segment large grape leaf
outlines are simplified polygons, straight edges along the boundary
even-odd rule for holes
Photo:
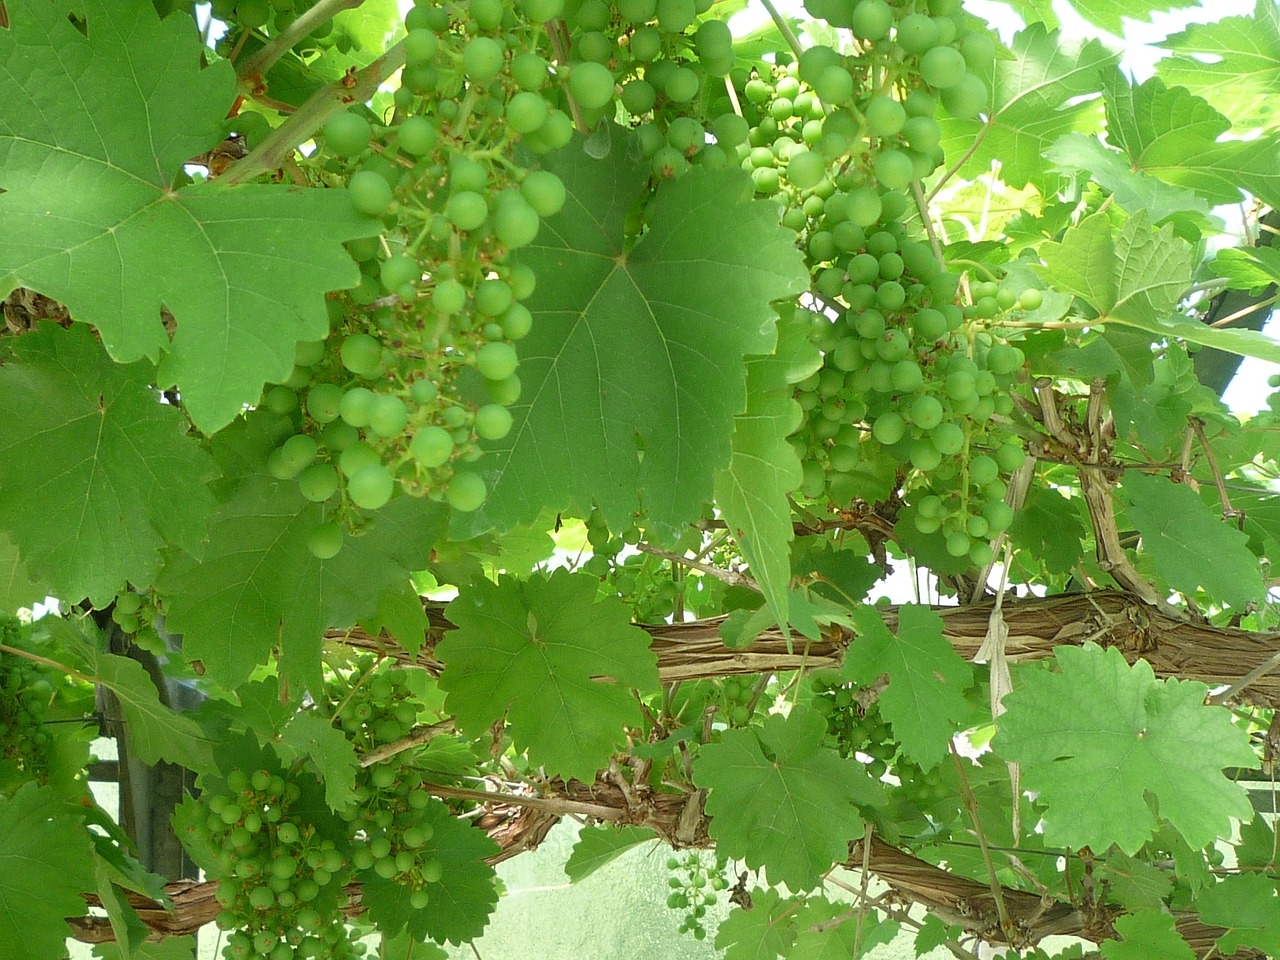
[[[9,532],[28,570],[45,581],[55,594],[74,601],[86,596],[102,606],[129,580],[140,588],[151,584],[159,566],[161,549],[169,544],[195,550],[216,503],[205,483],[217,472],[214,463],[187,434],[186,423],[178,410],[161,402],[153,387],[154,369],[149,363],[113,364],[87,326],[64,329],[47,322],[15,342],[12,359],[0,367],[0,527]]]
[[[1171,86],[1183,86],[1208,100],[1239,124],[1274,126],[1280,125],[1280,113],[1276,108],[1276,98],[1280,93],[1280,8],[1271,0],[1258,0],[1253,16],[1226,17],[1212,23],[1192,23],[1183,31],[1172,35],[1156,45],[1173,51],[1173,55],[1157,61],[1157,73]]]
[[[1061,673],[1032,669],[1018,672],[1013,692],[1007,694],[994,745],[1004,758],[1022,764],[1024,788],[1038,792],[1045,809],[1045,836],[1050,844],[1103,850],[1112,844],[1133,855],[1157,828],[1157,810],[1196,849],[1231,833],[1231,818],[1248,821],[1254,812],[1242,788],[1222,775],[1222,767],[1259,765],[1245,730],[1232,724],[1228,710],[1204,705],[1207,686],[1196,681],[1157,680],[1145,659],[1129,667],[1119,650],[1090,644],[1055,648]]]
[[[410,891],[399,883],[379,877],[372,869],[361,871],[362,899],[369,920],[390,936],[406,930],[414,939],[460,944],[481,935],[498,900],[494,869],[485,859],[499,852],[499,846],[480,829],[454,816],[448,806],[434,799],[421,814],[421,822],[432,827],[432,835],[420,852],[441,863],[441,879],[427,887],[430,901],[426,910],[415,910],[409,902]]]
[[[11,613],[22,607],[31,607],[33,603],[42,601],[49,593],[49,587],[33,578],[19,556],[16,546],[4,531],[0,529],[0,611]]]
[[[860,922],[857,910],[850,910],[849,903],[832,901],[820,896],[806,897],[795,913],[794,922],[797,933],[794,945],[786,956],[788,960],[847,960],[854,957],[864,957],[893,940],[900,928],[897,921],[885,918],[873,909],[864,910]]]
[[[766,717],[762,727],[726,730],[720,742],[703,745],[694,764],[694,782],[709,791],[704,809],[711,818],[709,830],[721,852],[734,859],[743,859],[751,869],[765,869],[771,883],[785,883],[792,891],[813,888],[832,864],[846,860],[850,841],[863,835],[864,825],[857,805],[874,806],[884,800],[879,786],[858,762],[842,760],[834,750],[824,745],[826,722],[814,709],[796,705],[786,717],[775,713]]]
[[[358,765],[358,759],[351,741],[327,719],[314,710],[303,710],[295,713],[276,738],[275,750],[287,762],[303,757],[310,760],[324,786],[326,803],[336,812],[348,809],[355,799],[354,790]]]
[[[929,608],[909,603],[900,607],[897,638],[888,630],[876,606],[863,605],[853,610],[856,638],[847,648],[840,674],[867,686],[886,673],[890,681],[878,697],[881,710],[905,752],[923,768],[930,769],[947,755],[949,742],[971,712],[962,692],[973,683],[973,669],[944,638],[942,618]]]
[[[64,918],[84,916],[88,911],[80,894],[96,890],[91,843],[80,815],[52,789],[29,781],[8,798],[0,797],[0,955],[7,960],[45,960],[63,955],[65,941],[70,932]]]
[[[483,578],[470,583],[447,608],[446,615],[456,626],[435,648],[435,655],[446,664],[438,683],[447,694],[445,705],[463,731],[476,736],[505,715],[517,749],[527,749],[531,761],[561,776],[590,779],[626,741],[626,728],[643,720],[632,689],[648,692],[657,689],[658,673],[648,634],[631,625],[627,608],[613,597],[597,600],[598,578],[561,569],[548,576],[537,574],[525,581],[505,577],[498,585]]]
[[[1166,11],[1183,5],[1181,0],[1069,0],[1070,5],[1084,18],[1118,36],[1124,34],[1123,19],[1148,20],[1151,13]]]
[[[648,231],[631,247],[625,234],[627,220],[645,193],[650,170],[628,139],[615,132],[612,152],[603,161],[587,156],[578,140],[544,162],[567,185],[568,199],[563,212],[543,223],[538,239],[519,258],[536,271],[540,283],[527,304],[535,319],[533,331],[520,345],[522,396],[512,409],[516,423],[506,439],[492,444],[488,473],[492,494],[483,511],[488,521],[506,527],[533,519],[539,510],[572,504],[586,510],[595,499],[612,526],[624,529],[642,507],[652,527],[672,538],[711,496],[714,472],[729,463],[732,422],[746,403],[744,356],[769,354],[776,345],[771,301],[796,296],[809,284],[793,235],[780,226],[775,205],[751,199],[750,180],[740,171],[697,170],[662,186],[647,208]]]
[[[1133,472],[1125,475],[1121,492],[1129,519],[1142,535],[1141,551],[1151,555],[1160,574],[1173,589],[1190,594],[1202,588],[1215,600],[1239,609],[1263,596],[1264,586],[1258,560],[1249,549],[1247,535],[1216,516],[1194,491],[1184,484],[1176,484],[1166,478]]]
[[[571,883],[577,883],[634,847],[654,840],[657,835],[651,828],[632,826],[618,826],[611,824],[602,824],[595,826],[587,826],[581,830],[564,867],[565,873]]]
[[[779,343],[773,355],[747,359],[747,409],[733,420],[731,463],[715,477],[715,499],[729,528],[733,531],[777,621],[784,626],[788,621],[788,592],[791,570],[789,545],[794,535],[790,504],[787,495],[801,484],[802,472],[798,453],[786,440],[800,416],[791,386],[820,369],[823,358],[807,336],[803,322],[794,317],[779,321]]]
[[[1275,880],[1264,875],[1247,873],[1236,876],[1228,876],[1202,892],[1197,902],[1203,922],[1219,925],[1228,930],[1217,941],[1223,956],[1232,956],[1239,946],[1254,947],[1273,956],[1280,953],[1280,903]]]
[[[208,542],[200,552],[169,551],[158,581],[158,590],[166,599],[167,627],[184,636],[183,655],[202,661],[208,676],[228,688],[236,687],[279,646],[283,672],[315,690],[319,682],[322,635],[327,628],[348,626],[375,613],[381,593],[407,582],[411,571],[425,568],[444,523],[444,508],[422,498],[400,497],[373,514],[360,536],[348,536],[342,550],[330,560],[316,559],[307,548],[307,535],[326,515],[326,508],[303,499],[295,481],[277,481],[254,469],[290,429],[283,421],[260,413],[218,435],[214,448],[225,475],[219,486],[223,502],[210,521]]]
[[[1157,909],[1148,909],[1137,913],[1120,917],[1114,923],[1120,939],[1107,940],[1101,946],[1101,953],[1106,960],[1192,960],[1196,955],[1188,943],[1177,933],[1173,916]]]
[[[61,0],[10,6],[11,28],[0,32],[0,221],[0,298],[21,285],[65,303],[74,318],[97,326],[112,357],[123,362],[165,355],[158,374],[162,384],[177,384],[193,420],[206,432],[220,428],[258,398],[263,382],[284,380],[293,366],[295,341],[320,339],[329,331],[323,293],[355,285],[359,273],[340,242],[376,232],[380,224],[357,214],[343,192],[289,188],[282,185],[174,185],[184,162],[211,149],[223,136],[223,121],[235,97],[234,72],[225,60],[202,70],[203,44],[188,18],[159,20],[152,5],[124,0]],[[162,305],[177,319],[171,343],[161,317]],[[84,33],[67,16],[73,9],[86,20]]]
[[[1016,513],[1008,533],[1010,540],[1018,550],[1030,554],[1030,563],[1020,555],[1016,561],[1032,571],[1041,563],[1048,573],[1067,574],[1083,555],[1082,542],[1087,533],[1074,503],[1051,488],[1031,485],[1024,504]]]
[[[960,173],[974,177],[989,171],[993,161],[999,161],[1001,180],[1016,188],[1032,183],[1048,196],[1062,180],[1041,159],[1046,149],[1061,137],[1072,132],[1095,133],[1100,127],[1098,103],[1082,99],[1100,91],[1103,72],[1119,62],[1119,54],[1107,50],[1097,39],[1082,44],[1064,41],[1059,32],[1036,22],[1017,34],[1012,43],[1013,60],[996,60],[993,73],[985,75],[991,95],[984,120],[944,120],[944,146],[948,157],[965,157]]]
[[[1273,133],[1247,139],[1220,139],[1231,130],[1231,122],[1203,99],[1180,87],[1169,88],[1157,77],[1135,86],[1119,71],[1109,71],[1104,82],[1108,140],[1123,151],[1133,172],[1144,172],[1199,193],[1215,204],[1240,203],[1243,188],[1273,206],[1280,202],[1280,172],[1276,164],[1280,143]]]
[[[1191,190],[1168,183],[1133,168],[1132,163],[1119,151],[1108,149],[1097,137],[1071,132],[1055,142],[1045,151],[1045,157],[1062,172],[1076,174],[1087,172],[1093,182],[1113,194],[1117,203],[1132,214],[1144,210],[1152,221],[1158,223],[1166,218],[1191,212],[1208,215],[1210,204]]]
[[[740,906],[731,911],[718,927],[715,940],[716,948],[724,950],[724,960],[769,960],[788,955],[797,935],[794,923],[795,900],[783,899],[776,889],[758,888],[750,891],[751,905],[749,909]]]

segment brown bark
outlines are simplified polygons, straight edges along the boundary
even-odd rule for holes
[[[1230,685],[1274,657],[1280,633],[1258,633],[1180,618],[1161,611],[1130,594],[1113,590],[1003,601],[1002,613],[1009,632],[1006,651],[1009,660],[1032,660],[1051,656],[1054,646],[1092,642],[1118,648],[1130,662],[1144,657],[1159,676],[1201,681],[1213,687]],[[745,649],[725,648],[717,633],[723,617],[681,623],[643,626],[652,636],[662,682],[837,666],[853,634],[844,628],[831,628],[822,641],[814,643],[794,636],[790,644],[777,629],[766,631]],[[360,631],[331,631],[328,640],[377,651],[439,672],[443,665],[433,655],[434,645],[451,626],[444,614],[444,605],[428,603],[427,610],[431,626],[419,655],[414,659],[389,636],[372,637]],[[943,620],[945,637],[963,658],[973,659],[986,634],[994,602],[988,601],[969,605],[936,608]],[[1280,703],[1280,670],[1259,677],[1241,692],[1238,699],[1268,707]],[[896,628],[896,607],[885,610],[889,628]]]

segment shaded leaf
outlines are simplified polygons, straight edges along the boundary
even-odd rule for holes
[[[1176,931],[1174,917],[1166,912],[1150,909],[1117,918],[1115,926],[1120,939],[1103,941],[1101,951],[1106,960],[1192,960],[1196,955],[1188,943]]]
[[[1223,956],[1231,956],[1239,946],[1253,947],[1271,955],[1280,953],[1280,901],[1274,880],[1264,875],[1256,874],[1242,874],[1226,877],[1201,892],[1197,904],[1204,922],[1225,927],[1228,932],[1218,938],[1217,944]]]
[[[596,826],[583,827],[563,868],[571,883],[577,883],[631,849],[655,839],[657,834],[649,828],[630,826],[619,827],[601,824]]]

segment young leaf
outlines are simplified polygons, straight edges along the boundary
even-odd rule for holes
[[[1125,476],[1121,495],[1127,505],[1127,516],[1142,535],[1142,551],[1151,555],[1160,574],[1173,589],[1190,594],[1203,588],[1212,598],[1239,609],[1263,596],[1264,586],[1257,558],[1248,548],[1246,534],[1217,518],[1195,492],[1185,485],[1174,483],[1166,478],[1132,472]]]
[[[1133,858],[1118,852],[1113,852],[1108,855],[1102,874],[1110,886],[1110,892],[1116,901],[1130,910],[1157,910],[1162,906],[1164,899],[1173,891],[1173,880],[1172,876],[1151,863]],[[1255,824],[1263,818],[1255,817]]]
[[[1082,541],[1087,533],[1075,505],[1054,490],[1033,485],[1029,490],[1024,504],[1017,512],[1009,529],[1009,538],[1015,546],[1030,553],[1049,573],[1066,574],[1083,556]]]
[[[1181,86],[1208,100],[1238,124],[1276,126],[1275,97],[1280,94],[1280,11],[1271,0],[1257,0],[1253,15],[1226,17],[1212,23],[1192,23],[1184,30],[1155,45],[1173,51],[1174,55],[1157,61],[1157,73],[1171,87]]]
[[[234,71],[225,59],[201,69],[205,49],[188,18],[159,19],[152,5],[124,0],[87,0],[78,6],[88,27],[81,33],[60,4],[41,3],[12,9],[10,29],[0,31],[0,172],[0,298],[21,285],[65,303],[74,319],[97,326],[109,353],[121,363],[166,355],[159,374],[164,385],[177,383],[192,419],[209,433],[228,423],[259,396],[263,382],[284,380],[292,369],[295,341],[320,339],[329,331],[323,293],[356,285],[359,273],[340,243],[378,231],[377,221],[358,215],[344,192],[256,184],[225,188],[213,183],[174,187],[183,164],[214,147],[224,136],[223,121],[236,95]],[[172,343],[161,319],[162,305],[178,320]]]
[[[565,864],[564,870],[571,883],[579,882],[632,848],[651,841],[658,835],[649,828],[630,826],[617,827],[602,824],[582,829]]]
[[[725,731],[720,742],[703,745],[694,764],[694,782],[709,790],[705,810],[711,818],[710,831],[720,851],[732,858],[742,859],[753,869],[765,869],[771,883],[784,883],[793,890],[812,889],[831,865],[847,858],[848,842],[863,835],[864,826],[856,805],[873,806],[883,802],[880,788],[857,762],[842,760],[833,749],[823,745],[827,724],[818,712],[797,705],[786,718],[775,713],[766,717],[763,726]]]
[[[996,60],[993,76],[986,77],[991,88],[990,107],[983,110],[988,120],[950,120],[943,122],[946,155],[966,158],[959,172],[972,177],[989,170],[994,159],[1000,162],[1001,180],[1018,189],[1032,182],[1044,193],[1052,194],[1061,178],[1049,172],[1041,158],[1046,149],[1063,135],[1074,132],[1093,133],[1099,129],[1097,106],[1081,99],[1099,91],[1103,72],[1118,63],[1118,54],[1109,51],[1096,39],[1082,45],[1064,41],[1059,33],[1035,22],[1013,37],[1013,60]]]
[[[649,650],[649,635],[631,625],[627,608],[613,597],[597,601],[598,579],[559,568],[548,577],[537,573],[528,582],[508,578],[497,584],[481,579],[465,587],[445,612],[456,626],[434,650],[445,665],[439,685],[447,694],[446,705],[463,731],[476,736],[505,715],[516,747],[528,751],[531,762],[564,777],[591,778],[625,742],[626,728],[642,719],[631,688],[646,692],[657,688],[656,656]]]
[[[311,709],[296,712],[280,733],[275,749],[286,762],[305,757],[310,760],[325,788],[325,799],[330,808],[336,812],[349,808],[355,799],[353,792],[358,764],[358,759],[350,740],[321,715]]]
[[[432,837],[422,849],[442,865],[440,881],[428,885],[429,905],[425,910],[415,910],[409,902],[410,892],[402,883],[381,878],[371,870],[360,871],[363,888],[362,901],[367,909],[369,920],[392,937],[405,930],[413,939],[459,944],[481,935],[498,900],[494,870],[484,859],[498,853],[499,848],[484,832],[466,821],[456,818],[444,803],[433,800],[426,809],[420,822],[432,827]]]
[[[535,318],[532,333],[520,343],[522,392],[509,438],[492,444],[491,494],[484,511],[488,521],[507,526],[532,519],[542,507],[597,503],[611,524],[621,529],[642,506],[655,529],[672,538],[711,495],[714,471],[730,462],[732,417],[746,405],[744,356],[770,353],[775,343],[771,302],[807,290],[808,278],[792,235],[778,224],[774,205],[749,199],[749,182],[742,172],[698,170],[664,185],[647,208],[649,230],[629,249],[624,232],[626,219],[644,189],[650,170],[621,145],[602,161],[590,158],[576,141],[543,164],[565,182],[569,197],[563,211],[545,222],[537,239],[519,258],[543,278],[527,303]]]
[[[1244,731],[1232,723],[1227,710],[1203,705],[1207,686],[1194,681],[1157,680],[1145,659],[1129,667],[1119,650],[1089,643],[1082,647],[1059,647],[1054,650],[1062,671],[1021,670],[1005,704],[994,746],[1004,758],[1022,764],[1024,788],[1038,792],[1045,807],[1045,836],[1050,843],[1101,850],[1113,844],[1132,855],[1151,837],[1157,825],[1156,811],[1197,849],[1231,832],[1231,819],[1249,820],[1254,812],[1242,788],[1220,773],[1227,766],[1256,767],[1259,763]]]
[[[853,612],[857,637],[847,649],[841,674],[865,686],[886,673],[890,682],[879,696],[880,709],[906,753],[924,769],[930,769],[946,756],[949,742],[971,711],[962,693],[974,681],[971,667],[944,638],[942,620],[932,609],[908,603],[900,608],[897,638],[887,629],[877,607],[862,605]]]
[[[78,812],[53,790],[28,781],[10,797],[0,797],[0,955],[7,960],[44,960],[62,955],[69,930],[64,918],[84,916],[88,911],[81,894],[96,891],[90,837]]]
[[[821,367],[821,355],[808,339],[802,323],[793,319],[779,321],[779,341],[774,355],[747,359],[747,409],[734,419],[731,462],[715,479],[715,498],[728,525],[736,537],[778,623],[788,623],[790,567],[789,546],[794,534],[788,494],[798,487],[802,479],[800,459],[794,447],[785,440],[791,432],[798,409],[790,387]]]
[[[1101,947],[1102,955],[1108,960],[1192,960],[1196,955],[1189,944],[1176,932],[1174,917],[1163,911],[1151,909],[1118,918],[1114,926],[1121,939],[1104,941]]]
[[[865,910],[860,925],[856,910],[851,910],[848,903],[830,901],[820,896],[807,897],[795,914],[796,941],[788,956],[788,960],[845,960],[849,958],[866,956],[877,947],[888,944],[897,934],[899,925],[896,921],[885,919],[874,909]]]
[[[1201,892],[1197,902],[1203,922],[1226,927],[1228,932],[1219,937],[1217,943],[1222,956],[1231,956],[1239,946],[1253,947],[1270,955],[1280,954],[1280,901],[1274,880],[1262,874],[1248,873],[1227,877]]]
[[[104,606],[128,580],[140,588],[151,584],[158,569],[161,549],[167,545],[197,549],[215,504],[205,482],[215,475],[215,464],[186,433],[183,417],[175,407],[160,403],[152,386],[155,370],[146,362],[124,366],[111,362],[89,328],[79,325],[65,330],[47,322],[14,343],[14,359],[0,367],[0,507],[0,527],[9,532],[27,568],[60,596],[78,599],[85,596]],[[58,537],[48,536],[51,527],[61,531]]]

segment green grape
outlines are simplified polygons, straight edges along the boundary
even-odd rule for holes
[[[534,23],[543,23],[560,17],[564,7],[564,0],[521,0],[520,6],[525,18]]]
[[[478,83],[487,83],[497,77],[502,67],[503,59],[503,49],[498,42],[488,37],[480,36],[470,40],[463,51],[462,60],[463,69],[469,79]]]
[[[322,560],[334,557],[341,549],[343,541],[343,531],[336,523],[320,523],[309,532],[307,539],[307,548],[312,555]]]
[[[367,426],[369,421],[369,410],[376,395],[366,387],[354,387],[345,391],[342,395],[338,405],[338,410],[340,418],[351,427],[360,428]]]
[[[787,162],[787,177],[794,186],[802,190],[814,187],[821,181],[826,172],[826,163],[820,155],[804,150],[797,150],[792,153]]]
[[[270,5],[266,0],[237,0],[235,7],[235,15],[237,20],[248,29],[258,29],[264,26],[270,18],[272,13]]]
[[[692,24],[697,14],[697,9],[694,0],[658,0],[655,12],[659,30],[669,33],[681,33]]]
[[[875,420],[872,429],[873,437],[883,445],[890,446],[900,441],[905,433],[906,425],[901,415],[891,411],[882,415]]]
[[[319,363],[325,354],[326,345],[324,341],[299,341],[295,346],[295,365],[309,367]]]
[[[444,315],[451,316],[462,310],[466,303],[467,292],[465,287],[458,281],[452,278],[448,278],[438,281],[432,295],[432,302],[435,309]]]
[[[524,51],[514,57],[511,64],[511,74],[517,85],[521,90],[530,91],[540,90],[546,83],[549,77],[548,62],[533,51]]]
[[[508,123],[515,132],[525,134],[534,132],[546,122],[548,114],[547,102],[539,93],[523,91],[514,95],[508,103],[506,109],[506,118]]]
[[[1030,311],[1038,309],[1041,305],[1043,301],[1043,292],[1035,288],[1029,288],[1021,292],[1018,298],[1018,305],[1024,310]]]
[[[448,432],[437,426],[426,426],[416,431],[410,445],[410,453],[421,466],[429,469],[441,466],[452,456],[454,446],[453,441]]]
[[[700,85],[698,75],[693,71],[684,67],[677,67],[670,72],[664,85],[664,93],[673,102],[682,104],[691,102],[697,94]]]
[[[369,408],[369,428],[379,437],[390,438],[402,432],[407,424],[408,412],[403,400],[394,395],[377,395],[371,402]]]
[[[523,304],[513,303],[503,314],[500,320],[502,332],[509,340],[519,340],[528,335],[532,328],[533,323],[532,314]]]
[[[516,248],[528,245],[537,235],[540,224],[537,212],[517,191],[505,191],[497,198],[494,222],[494,230],[499,240],[509,248]]]
[[[499,342],[485,344],[478,352],[476,358],[476,369],[486,379],[492,381],[504,380],[514,373],[518,363],[518,359],[514,348],[508,344]]]
[[[957,454],[963,449],[965,438],[963,428],[953,422],[948,421],[940,424],[930,431],[930,438],[939,451],[945,456],[953,456]]]
[[[337,418],[339,411],[339,406],[343,392],[341,388],[335,384],[323,383],[317,385],[310,390],[307,397],[307,409],[312,418],[319,423],[326,424]]]
[[[263,401],[268,410],[278,415],[286,415],[298,408],[298,400],[296,392],[284,386],[276,386],[267,392]]]
[[[382,216],[392,204],[393,196],[391,187],[381,175],[371,170],[362,170],[352,175],[348,183],[347,190],[353,204],[358,211],[370,216]]]
[[[636,79],[628,82],[622,86],[620,93],[621,102],[626,110],[634,116],[641,116],[652,110],[655,104],[657,95],[653,86],[644,79]]]
[[[345,338],[340,348],[339,355],[345,368],[356,375],[368,378],[376,377],[381,369],[381,344],[374,338],[366,334],[355,334]]]
[[[344,157],[355,157],[367,148],[372,138],[372,127],[366,119],[353,111],[348,110],[336,114],[327,121],[323,130],[326,146],[335,153]]]
[[[477,474],[465,471],[461,471],[454,476],[446,490],[446,499],[452,507],[460,512],[470,512],[479,508],[487,495],[487,490],[484,482]]]
[[[850,25],[854,33],[859,39],[873,41],[884,39],[893,23],[893,11],[884,0],[859,0],[853,10]]]
[[[505,378],[488,380],[485,384],[485,391],[490,400],[505,406],[510,406],[518,400],[521,394],[522,386],[519,376],[514,374]]]
[[[582,108],[595,109],[604,107],[612,98],[614,91],[614,77],[607,67],[593,62],[581,62],[574,65],[569,77],[569,91]]]
[[[906,121],[906,112],[902,105],[891,97],[882,95],[871,98],[865,109],[869,135],[880,137],[892,137],[902,130]]]
[[[348,478],[347,491],[353,503],[365,510],[375,510],[386,504],[390,499],[394,489],[394,479],[389,469],[381,463],[363,465]]]
[[[976,119],[989,105],[989,92],[985,83],[981,78],[971,73],[964,73],[953,85],[942,90],[941,98],[944,106],[952,115],[960,119]]]
[[[446,205],[445,214],[451,223],[460,230],[471,231],[480,227],[488,217],[488,207],[483,196],[475,192],[464,190],[451,195]]]
[[[475,427],[477,435],[486,440],[500,440],[509,433],[512,426],[512,416],[505,406],[497,404],[489,404],[479,408],[476,413],[475,420]]]

